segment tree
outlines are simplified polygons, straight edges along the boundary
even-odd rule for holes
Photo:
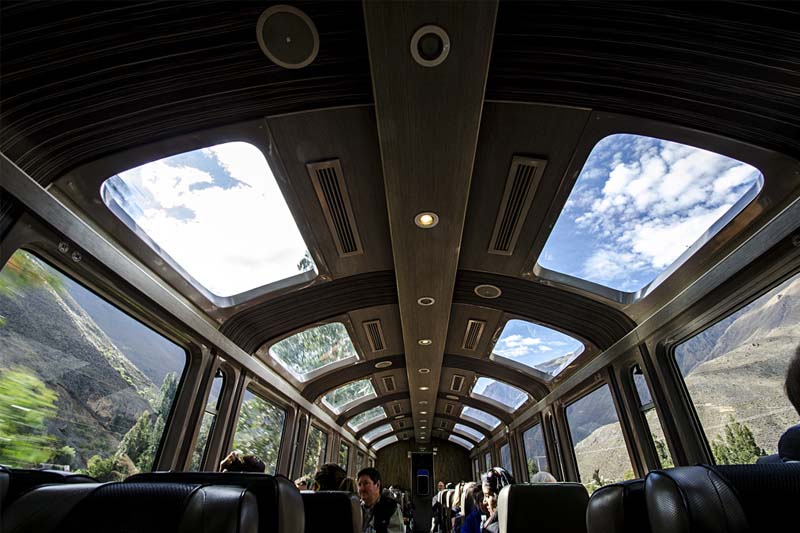
[[[28,371],[19,369],[0,369],[0,464],[7,464],[20,467],[33,466],[46,461],[51,455],[54,438],[47,434],[46,422],[55,416],[57,410],[55,404],[58,395],[51,390],[39,379]]]
[[[657,454],[662,468],[670,468],[674,467],[674,464],[667,448],[666,444],[663,440],[655,438],[654,442]]]
[[[131,460],[127,455],[118,453],[108,458],[104,459],[100,456],[96,455],[90,458],[87,465],[86,474],[102,482],[121,481],[133,474],[137,473],[137,469]]]
[[[312,269],[314,265],[310,252],[306,251],[303,257],[297,264],[297,269],[301,272],[305,272]]]
[[[233,444],[234,449],[242,450],[244,454],[256,454],[266,463],[268,469],[276,465],[284,426],[285,412],[278,407],[258,397],[253,397],[243,402]]]
[[[584,484],[590,494],[602,487],[612,482],[612,481],[604,479],[600,474],[599,468],[594,470],[590,481]]]
[[[49,463],[57,465],[72,466],[75,460],[76,450],[72,447],[65,445],[55,450],[48,461]]]
[[[539,470],[538,466],[536,462],[533,458],[528,458],[527,460],[527,464],[529,476],[529,478],[532,478],[535,474],[539,472]]]
[[[270,348],[270,353],[285,363],[298,374],[305,374],[327,364],[356,355],[356,352],[344,326],[340,323],[329,323],[302,331],[277,343]]]
[[[18,294],[17,289],[24,287],[42,287],[48,285],[55,290],[61,290],[64,286],[62,279],[48,268],[42,266],[34,256],[24,251],[17,251],[10,258],[0,273],[0,294],[13,297]]]
[[[729,417],[729,422],[725,425],[724,432],[724,437],[712,441],[711,445],[713,454],[716,460],[717,464],[751,464],[755,463],[758,457],[766,455],[766,451],[758,446],[754,436],[749,427],[734,420],[733,417]]]

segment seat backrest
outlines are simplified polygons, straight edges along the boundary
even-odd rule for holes
[[[54,470],[19,469],[2,467],[5,473],[6,485],[4,493],[2,487],[3,483],[0,479],[0,512],[20,497],[34,488],[45,485],[52,484],[97,483],[95,479],[86,475]]]
[[[323,531],[334,533],[362,533],[362,513],[359,498],[352,493],[336,491],[304,491],[301,492],[305,515],[305,532],[312,533]]]
[[[588,503],[586,523],[588,533],[603,533],[607,532],[630,533],[650,533],[649,520],[647,514],[645,498],[645,484],[643,479],[637,479],[604,486],[596,490],[592,495]]]
[[[125,483],[183,483],[203,485],[218,485],[239,486],[251,490],[258,500],[260,532],[267,533],[302,533],[305,529],[305,514],[303,510],[303,498],[293,482],[282,476],[275,476],[264,474],[240,472],[236,473],[228,472],[152,472],[134,475],[125,480]]]
[[[651,471],[645,479],[645,500],[652,533],[717,532],[736,533],[749,531],[750,527],[736,494],[729,484],[711,468],[704,466],[693,466]]]
[[[520,484],[508,485],[501,490],[498,497],[498,515],[499,529],[501,533],[520,533],[534,531],[538,533],[586,533],[586,513],[589,496],[584,486],[579,483],[543,483],[541,484]]]
[[[208,486],[173,483],[109,483],[99,484],[46,485],[32,490],[20,498],[9,507],[6,516],[4,533],[119,533],[136,532],[161,533],[257,533],[259,524],[257,500],[251,491],[243,487],[214,485]]]

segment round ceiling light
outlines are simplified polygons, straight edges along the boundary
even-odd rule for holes
[[[430,373],[430,369],[428,368],[422,368],[418,369],[418,372],[422,374],[426,374]]]
[[[459,400],[459,397],[455,395],[446,395],[447,400],[448,399],[455,400]]]
[[[378,369],[382,369],[387,368],[392,366],[392,361],[382,361],[377,363],[373,366]]]
[[[294,7],[286,5],[277,5],[268,8],[260,16],[257,22],[257,41],[262,52],[274,63],[286,69],[300,69],[310,64],[317,56],[319,49],[320,41],[318,32],[312,20],[302,11]]]
[[[423,386],[419,387],[419,390],[424,391],[428,391],[429,389],[430,388],[426,386]]]
[[[418,344],[422,346],[429,346],[433,344],[433,342],[431,339],[423,338],[425,339],[420,339],[418,340]]]
[[[417,30],[413,35],[410,42],[410,52],[415,62],[424,67],[434,67],[439,65],[445,61],[449,54],[451,45],[449,36],[443,28],[435,25],[425,25]]]
[[[414,221],[417,226],[424,229],[429,229],[435,227],[439,221],[439,217],[436,213],[432,212],[421,212],[415,216]]]
[[[420,297],[417,301],[418,304],[422,306],[430,306],[434,304],[435,303],[435,299],[431,297]]]
[[[475,287],[474,290],[475,294],[482,298],[489,299],[493,299],[501,296],[502,292],[500,288],[496,286],[488,284],[483,284]]]
[[[427,411],[421,411],[420,414],[422,415],[426,415],[427,413]]]

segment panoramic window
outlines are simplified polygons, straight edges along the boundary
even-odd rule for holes
[[[389,423],[375,428],[364,434],[363,438],[365,442],[369,443],[375,440],[376,438],[388,433],[392,431],[392,427]]]
[[[315,475],[321,465],[325,463],[326,459],[328,434],[317,426],[311,425],[309,430],[303,468],[303,475]]]
[[[298,379],[302,381],[308,381],[312,372],[339,361],[357,357],[357,353],[344,324],[336,322],[310,328],[291,336],[276,343],[269,348],[269,355],[278,361]]]
[[[219,297],[230,297],[316,268],[263,153],[255,146],[242,142],[230,142],[165,158],[112,176],[101,185],[101,197],[111,211],[154,250],[196,285]]]
[[[377,442],[373,445],[373,449],[377,451],[386,446],[390,444],[398,442],[397,436],[391,434],[391,436],[384,438]],[[374,466],[374,461],[370,460],[371,466]]]
[[[566,413],[581,482],[585,485],[590,493],[604,485],[635,477],[617,414],[608,385],[604,385],[567,406]]]
[[[267,474],[276,472],[286,416],[286,411],[276,405],[257,395],[248,388],[244,395],[233,443],[233,450],[239,450],[245,454],[256,454],[265,462]]]
[[[187,359],[185,350],[108,303],[32,254],[18,249],[0,271],[0,464],[21,468],[44,468],[83,472],[103,481],[116,481],[138,472],[151,471]]]
[[[510,473],[513,474],[513,467],[511,457],[510,444],[507,442],[500,447],[500,452],[501,466]]]
[[[350,451],[350,447],[346,442],[341,442],[339,452],[339,465],[346,470],[348,469]]]
[[[471,442],[457,435],[451,434],[448,438],[449,441],[457,444],[467,449],[467,450],[471,450],[474,446]]]
[[[375,397],[376,395],[374,388],[370,379],[361,379],[363,380],[354,381],[335,389],[323,396],[322,402],[329,408],[337,414],[341,413],[343,408],[354,401],[364,398]]]
[[[347,425],[354,431],[358,431],[369,424],[381,419],[385,419],[386,417],[385,411],[383,407],[376,407],[355,415],[349,420]]]
[[[660,468],[669,468],[674,466],[666,441],[662,427],[643,372],[637,363],[631,369],[631,374],[637,394],[638,404],[639,410],[642,414],[647,425],[659,462]]]
[[[527,468],[530,480],[536,473],[541,471],[550,472],[543,432],[540,424],[536,424],[523,433],[523,441]]]
[[[480,377],[476,382],[471,392],[471,396],[481,396],[489,398],[506,406],[513,410],[524,404],[528,397],[526,393],[505,383],[486,377]]]
[[[462,409],[462,416],[474,422],[477,422],[493,430],[500,424],[501,420],[486,412],[472,407],[467,406]]]
[[[200,470],[207,450],[210,435],[215,424],[221,398],[221,392],[224,385],[225,377],[222,371],[218,370],[213,380],[202,418],[200,432],[197,438],[192,456],[192,461],[190,467],[190,471],[195,471]]]
[[[717,464],[753,463],[759,456],[776,453],[778,441],[783,431],[797,423],[797,415],[784,393],[784,382],[789,361],[795,352],[800,334],[800,276],[795,276],[675,348],[674,355]]]
[[[470,436],[478,442],[482,441],[484,437],[482,433],[470,427],[463,424],[455,424],[453,429],[457,432]]]
[[[507,321],[500,337],[493,349],[493,354],[516,362],[548,374],[551,378],[556,376],[562,371],[584,351],[585,347],[581,342],[565,334],[538,324],[516,319]]]
[[[682,144],[633,134],[615,134],[602,139],[592,150],[558,219],[538,259],[538,264],[548,269],[624,292],[634,293],[648,286],[661,274],[677,267],[755,197],[763,184],[763,177],[756,168],[731,158]]]

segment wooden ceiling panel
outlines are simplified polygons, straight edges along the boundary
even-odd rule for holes
[[[361,349],[362,354],[368,359],[374,359],[403,353],[403,343],[399,309],[397,305],[385,305],[351,311],[349,315],[354,328],[355,340]],[[379,328],[385,346],[383,350],[373,351],[373,346],[368,337],[370,332],[374,333],[374,329],[365,329],[364,322],[380,321]]]
[[[492,340],[502,320],[503,312],[498,310],[480,306],[453,303],[445,353],[477,358],[488,358],[490,345],[493,345]],[[465,339],[470,321],[474,321],[473,328],[477,327],[480,331],[480,335],[477,339],[477,343],[473,342],[474,349],[465,349]],[[471,342],[477,338],[473,336]]]

